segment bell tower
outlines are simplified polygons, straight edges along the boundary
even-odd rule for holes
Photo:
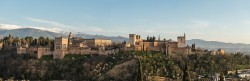
[[[73,36],[74,35],[70,32],[68,36],[68,48],[69,50],[72,44],[72,40],[71,40]]]

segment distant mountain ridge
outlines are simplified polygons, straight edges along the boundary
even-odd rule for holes
[[[1,29],[3,30],[0,30],[0,34],[3,38],[3,36],[8,36],[10,34],[15,37],[23,37],[21,38],[29,36],[36,37],[44,36],[45,37],[53,38],[57,36],[58,36],[62,35],[60,33],[56,33],[48,31],[42,30],[31,28],[21,28],[19,29],[5,30]]]
[[[191,40],[187,40],[187,44],[190,45],[194,43],[197,45],[195,46],[206,48],[250,48],[250,44],[236,43],[229,43],[214,41],[207,41],[200,39],[193,39]]]
[[[187,44],[190,45],[194,43],[195,43],[196,47],[199,47],[204,48],[210,50],[216,50],[220,48],[224,49],[226,52],[234,53],[235,52],[240,52],[246,54],[250,54],[250,44],[236,43],[229,43],[214,41],[207,41],[199,39],[193,39],[191,40],[187,40]]]
[[[40,36],[52,38],[63,36],[65,37],[69,35],[67,34],[70,32],[62,32],[58,33],[49,31],[43,30],[32,28],[21,28],[19,29],[12,29],[10,30],[0,29],[0,36],[1,38],[5,36],[8,36],[10,34],[15,37],[21,37],[21,38],[29,36],[36,37],[40,37]],[[93,35],[80,32],[76,32],[75,35],[77,37],[82,37],[87,39],[92,38],[102,38],[111,39],[113,41],[127,41],[128,39],[128,38],[120,36],[109,36],[97,35]]]

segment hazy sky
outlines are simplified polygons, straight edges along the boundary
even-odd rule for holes
[[[139,34],[143,37],[155,35],[156,36],[161,35],[161,38],[172,39],[176,40],[176,36],[181,35],[185,32],[188,38],[186,39],[200,39],[220,41],[226,42],[241,43],[246,43],[250,44],[250,0],[0,0],[0,24],[5,25],[2,29],[13,28],[17,28],[21,26],[30,27],[36,27],[42,29],[54,31],[59,31],[63,30],[66,31],[83,32],[91,34],[100,34],[110,36],[124,36],[128,37],[128,34],[132,33]]]

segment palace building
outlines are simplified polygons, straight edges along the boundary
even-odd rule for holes
[[[160,51],[165,52],[168,54],[190,54],[193,52],[191,51],[195,49],[195,44],[191,46],[186,45],[186,35],[180,36],[177,37],[177,41],[174,41],[170,39],[168,40],[165,39],[161,40],[159,36],[157,41],[155,37],[147,37],[147,39],[142,39],[140,35],[133,34],[129,34],[129,41],[126,43],[114,43],[109,39],[99,39],[101,38],[86,39],[79,37],[74,37],[72,33],[70,32],[68,36],[69,37],[56,37],[54,41],[54,46],[50,45],[51,46],[43,46],[29,47],[26,42],[25,40],[20,41],[17,48],[17,54],[33,54],[31,55],[37,54],[37,58],[39,59],[44,55],[53,55],[54,60],[55,59],[63,59],[66,54],[82,54],[80,55],[87,54],[95,54],[102,55],[115,54],[119,52],[120,51],[132,51],[130,50],[139,51]]]
[[[37,58],[39,59],[44,55],[53,55],[53,58],[56,59],[63,59],[66,54],[95,54],[104,55],[118,53],[119,51],[119,49],[105,49],[105,47],[111,47],[112,43],[113,42],[109,39],[96,39],[98,38],[90,39],[86,39],[79,37],[73,37],[73,34],[70,32],[67,38],[65,37],[56,37],[54,43],[54,48],[51,48],[51,46],[40,46],[36,48],[35,49],[36,53],[37,51]],[[17,54],[33,54],[34,52],[34,48],[27,47],[19,45],[21,46],[17,47]]]
[[[65,55],[66,54],[100,54],[102,55],[116,53],[118,52],[118,49],[105,50],[105,47],[111,46],[112,42],[110,39],[96,39],[98,38],[90,39],[86,39],[79,37],[73,37],[73,35],[70,31],[68,38],[65,38],[61,37],[55,38],[55,43],[53,57],[56,58],[60,58],[62,59]]]
[[[192,50],[192,47],[191,47],[187,45],[186,44],[186,36],[184,33],[184,36],[179,36],[177,37],[177,41],[172,41],[171,39],[167,40],[163,39],[165,40],[160,40],[160,36],[157,41],[155,37],[154,37],[151,39],[147,38],[147,40],[141,39],[141,36],[139,35],[133,34],[129,34],[129,39],[128,43],[124,44],[123,47],[124,50],[128,50],[143,51],[161,51],[165,52],[169,54],[173,54],[177,53],[182,54],[191,54]]]

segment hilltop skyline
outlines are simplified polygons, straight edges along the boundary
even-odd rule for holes
[[[245,43],[250,44],[250,38],[247,38],[250,34],[247,30],[250,30],[250,9],[250,5],[248,5],[249,1],[243,1],[223,0],[219,1],[215,0],[205,1],[194,0],[184,1],[179,0],[173,1],[166,1],[162,0],[156,1],[147,1],[137,0],[139,1],[128,0],[124,1],[110,0],[103,1],[99,0],[94,1],[90,0],[83,1],[77,0],[73,1],[59,0],[41,0],[37,1],[21,0],[23,1],[15,0],[1,0],[0,3],[0,19],[1,29],[13,29],[26,27],[35,28],[56,32],[65,31],[84,32],[84,33],[104,35],[111,36],[122,36],[127,37],[128,34],[132,33],[139,34],[146,38],[147,35],[153,36],[162,36],[160,38],[175,39],[175,36],[182,35],[185,33],[188,35],[188,39],[199,39],[221,41],[225,42],[240,43]]]

